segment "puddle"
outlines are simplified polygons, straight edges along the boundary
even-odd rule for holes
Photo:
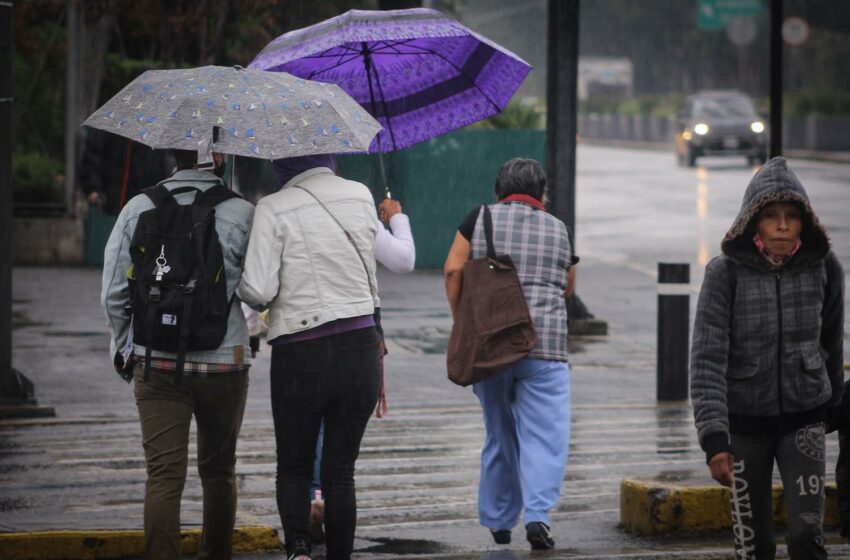
[[[367,552],[372,553],[401,555],[426,554],[434,554],[449,551],[449,547],[442,543],[434,541],[411,539],[374,538],[368,540],[377,543],[366,548],[357,550],[360,553]]]
[[[17,311],[12,311],[11,317],[12,327],[13,330],[16,329],[33,326],[43,326],[47,324],[47,323],[35,321],[28,316],[24,313]]]
[[[17,510],[26,509],[29,505],[26,499],[22,498],[2,498],[0,501],[0,512],[8,512]]]

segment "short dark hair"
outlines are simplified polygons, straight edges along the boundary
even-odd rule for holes
[[[178,170],[189,169],[193,167],[197,162],[197,151],[176,149],[172,149],[171,152],[174,158]]]
[[[527,158],[518,157],[510,160],[503,164],[497,174],[495,185],[495,195],[500,200],[512,194],[527,194],[542,201],[548,181],[545,172],[540,164],[535,160]]]

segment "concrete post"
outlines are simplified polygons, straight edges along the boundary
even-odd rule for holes
[[[690,280],[689,263],[658,263],[658,307],[657,330],[657,401],[681,401],[688,399],[689,315],[690,305],[689,284]]]

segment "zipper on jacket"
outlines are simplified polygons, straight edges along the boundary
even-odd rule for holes
[[[782,422],[783,406],[782,381],[782,373],[783,324],[781,299],[781,273],[775,274],[776,297],[777,305],[778,327],[777,360],[777,364],[776,368],[777,372],[778,390],[778,399],[780,419],[780,423]]]

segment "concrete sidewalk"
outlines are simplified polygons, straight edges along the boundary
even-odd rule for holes
[[[138,543],[145,475],[136,409],[130,388],[112,372],[108,362],[108,338],[98,302],[99,271],[92,269],[16,269],[14,307],[18,325],[14,332],[15,364],[35,382],[39,402],[55,407],[57,418],[0,422],[0,532],[0,551],[13,532],[29,534],[30,542],[15,558],[97,557],[99,530],[115,530]],[[476,503],[479,451],[484,437],[480,411],[471,390],[455,387],[445,379],[444,352],[450,324],[440,273],[424,271],[405,277],[381,273],[384,324],[391,350],[386,362],[391,417],[369,423],[357,469],[359,522],[356,542],[357,558],[526,558],[528,553],[521,526],[514,533],[514,543],[507,548],[494,546],[487,531],[478,525]],[[582,287],[582,296],[596,314],[610,321],[610,336],[572,340],[572,399],[574,409],[570,457],[561,501],[553,513],[553,529],[559,550],[550,558],[731,558],[731,535],[727,532],[698,536],[636,537],[620,529],[620,486],[623,479],[692,480],[711,485],[687,404],[657,405],[654,400],[654,280],[641,272],[589,259],[582,260],[582,274],[595,279]],[[239,526],[279,529],[274,493],[275,451],[268,393],[269,348],[264,348],[252,370],[248,405],[239,446]],[[183,523],[186,530],[200,527],[201,487],[192,463],[184,495]],[[71,556],[67,539],[44,549],[49,535],[31,533],[60,530],[83,531],[70,536],[88,555]],[[241,548],[244,554],[269,548],[267,531],[260,529],[256,548]],[[829,535],[834,557],[848,552],[835,534]],[[834,461],[837,441],[830,436],[827,455]]]

